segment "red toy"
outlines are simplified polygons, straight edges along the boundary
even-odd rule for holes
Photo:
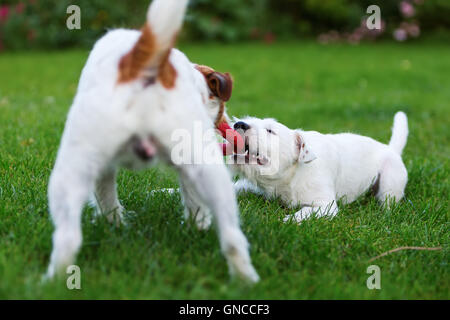
[[[242,153],[244,149],[244,141],[241,135],[236,131],[230,127],[226,121],[224,121],[219,124],[218,128],[221,134],[228,142],[222,144],[223,155],[230,155],[234,153],[232,152],[238,153]]]

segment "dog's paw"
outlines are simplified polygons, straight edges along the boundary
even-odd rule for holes
[[[185,216],[186,220],[192,221],[196,226],[198,230],[208,230],[210,227],[212,223],[212,216],[210,211],[207,207],[199,206],[200,207],[192,208],[185,208]]]
[[[246,265],[242,266],[237,270],[233,270],[233,275],[244,281],[249,284],[253,284],[259,282],[260,278],[258,274],[251,263],[249,261]]]
[[[212,223],[212,218],[210,213],[206,213],[208,214],[204,214],[200,220],[198,217],[195,220],[197,228],[200,230],[208,230],[210,227]]]
[[[302,221],[310,218],[312,214],[313,213],[309,211],[305,212],[300,211],[294,214],[294,218],[297,223],[301,223]]]
[[[249,284],[256,283],[260,280],[259,276],[252,264],[248,249],[249,246],[247,240],[242,232],[239,228],[233,228],[229,229],[221,230],[221,236],[222,250],[228,262],[229,270],[231,275],[244,281]]]
[[[98,220],[102,217],[106,217],[106,220],[110,223],[116,225],[117,227],[122,226],[126,226],[127,224],[124,219],[124,214],[125,210],[122,205],[119,204],[115,209],[106,212],[104,211],[97,205],[94,208],[94,214],[91,220],[91,224],[96,224]]]
[[[297,213],[292,215],[287,215],[283,220],[284,223],[287,223],[292,222],[300,224],[303,220],[307,219],[308,218],[303,215]]]
[[[109,212],[105,215],[108,222],[115,225],[117,227],[125,226],[128,224],[127,223],[124,218],[124,214],[123,214],[125,210],[122,206],[119,206],[119,207]]]
[[[283,220],[285,223],[293,221],[293,222],[297,222],[298,224],[305,220],[310,218],[311,217],[313,212],[312,212],[311,208],[307,207],[305,208],[303,208],[299,211],[292,215],[290,215],[286,216]]]

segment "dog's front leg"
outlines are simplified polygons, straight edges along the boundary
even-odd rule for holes
[[[236,193],[245,192],[252,192],[252,193],[261,195],[265,193],[259,188],[255,185],[246,179],[239,179],[238,181],[234,183],[234,189]]]
[[[203,203],[202,199],[196,192],[195,187],[191,185],[187,179],[182,179],[180,182],[180,188],[183,201],[184,205],[184,216],[187,221],[193,220],[199,230],[206,230],[210,227],[212,219],[211,211],[207,205]]]
[[[288,215],[290,216],[285,217],[284,222],[288,222],[292,219],[298,223],[313,216],[318,217],[323,217],[325,216],[330,217],[334,217],[338,212],[338,207],[335,201],[333,201],[321,206],[306,206],[304,207],[293,215]]]
[[[215,164],[213,165],[184,165],[180,167],[180,175],[184,185],[190,185],[203,202],[208,206],[214,215],[222,250],[228,262],[230,273],[252,282],[258,281],[259,277],[252,265],[248,250],[248,243],[239,226],[238,210],[236,201],[230,176],[223,164]]]
[[[102,173],[99,177],[96,182],[95,198],[97,203],[97,212],[100,214],[105,215],[110,223],[114,223],[119,226],[123,221],[123,208],[118,200],[116,184],[116,174],[117,170],[115,167],[111,166]]]

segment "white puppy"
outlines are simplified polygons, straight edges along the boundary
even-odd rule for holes
[[[215,138],[208,135],[196,140],[193,133],[195,125],[200,124],[203,131],[214,128],[214,123],[224,136],[228,128],[224,111],[224,101],[228,100],[231,93],[231,78],[226,74],[220,74],[209,68],[192,64],[183,53],[172,48],[176,35],[182,24],[188,0],[153,0],[147,14],[147,22],[141,31],[117,30],[109,32],[96,43],[82,72],[77,92],[68,116],[56,161],[49,183],[49,206],[55,227],[53,238],[53,249],[47,275],[52,278],[56,273],[65,272],[65,268],[73,262],[82,242],[81,215],[83,207],[91,193],[95,193],[101,211],[112,221],[121,220],[122,208],[117,197],[115,179],[118,166],[145,167],[156,156],[174,165],[179,173],[183,187],[214,214],[222,250],[227,260],[231,273],[250,281],[258,281],[258,276],[251,263],[247,241],[239,226],[238,210],[231,178],[225,166]],[[171,138],[175,130],[183,130],[193,137],[192,144],[210,146],[213,142],[218,152],[204,153],[204,161],[214,165],[173,164],[170,152],[177,142]]]
[[[293,217],[298,223],[314,213],[318,216],[328,215],[334,216],[338,213],[337,199],[349,204],[370,188],[372,188],[378,200],[384,204],[391,199],[397,202],[402,199],[407,181],[407,171],[402,161],[401,154],[407,140],[408,132],[407,117],[402,111],[395,114],[392,137],[388,146],[371,138],[350,133],[332,134],[323,134],[313,131],[292,130],[272,119],[246,118],[234,124],[234,128],[245,132],[245,147],[248,152],[244,155],[235,155],[233,167],[248,180],[239,180],[235,185],[235,189],[260,192],[270,197],[278,197],[290,207],[302,207]]]

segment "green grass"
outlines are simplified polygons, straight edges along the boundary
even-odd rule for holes
[[[353,204],[342,206],[337,218],[309,220],[300,225],[281,223],[283,217],[294,212],[277,201],[267,201],[257,195],[245,194],[238,197],[243,229],[251,244],[251,256],[263,281],[252,287],[231,280],[214,231],[200,232],[193,227],[182,223],[182,207],[179,195],[149,195],[151,189],[177,186],[177,178],[172,169],[162,166],[143,172],[121,171],[118,181],[120,198],[126,209],[137,213],[129,216],[129,227],[115,228],[102,220],[91,224],[92,209],[87,209],[83,217],[83,245],[76,262],[82,269],[82,290],[68,291],[63,280],[44,285],[39,284],[40,276],[45,272],[51,248],[52,225],[49,216],[46,195],[47,183],[55,157],[67,112],[74,96],[79,75],[88,53],[83,51],[8,54],[0,56],[0,257],[0,298],[106,298],[215,299],[220,298],[249,299],[413,299],[450,298],[449,255],[449,175],[450,47],[442,44],[383,44],[355,46],[322,46],[311,43],[287,43],[270,46],[255,44],[229,45],[184,45],[183,49],[192,60],[232,73],[235,79],[235,90],[228,106],[230,114],[240,116],[274,117],[289,126],[328,132],[350,131],[370,136],[383,142],[388,142],[394,113],[401,109],[409,115],[410,135],[403,157],[409,173],[405,200],[390,210],[382,210],[373,198],[365,195]],[[443,247],[442,251],[404,251],[392,254],[369,263],[369,259],[387,250],[406,245],[413,246]],[[371,263],[381,267],[381,290],[368,290],[366,269]]]

